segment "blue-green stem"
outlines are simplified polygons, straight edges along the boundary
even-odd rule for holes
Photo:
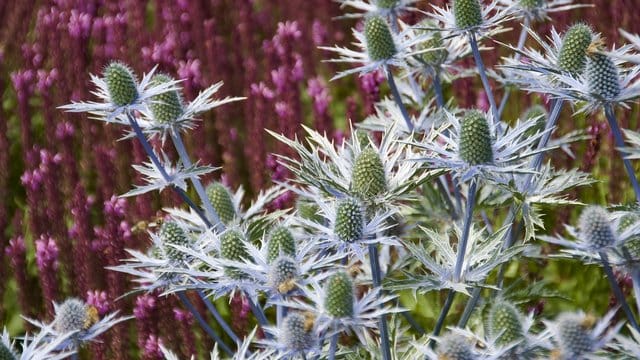
[[[79,358],[78,352],[77,351],[80,349],[76,349],[76,352],[75,351],[72,355],[71,353],[71,359],[74,360],[78,360]]]
[[[387,66],[384,67],[384,72],[395,102],[400,109],[404,120],[409,131],[413,131],[414,127],[411,121],[411,119],[405,106],[403,102],[402,103],[402,98],[397,88],[391,69]]]
[[[335,360],[335,354],[337,350],[338,333],[331,335],[329,354],[329,357],[328,355],[329,360]]]
[[[134,116],[131,113],[127,112],[127,116],[131,126],[135,133],[138,140],[142,145],[144,150],[165,181],[168,183],[172,183],[173,179],[166,171],[164,167],[156,155]],[[189,197],[184,190],[174,185],[170,186],[190,208],[192,208],[208,228],[212,228],[212,225],[200,208]]]
[[[632,281],[635,300],[636,302],[636,307],[639,314],[640,312],[640,268],[638,268],[636,264],[634,267],[631,272]]]
[[[379,263],[377,246],[374,244],[369,244],[368,246],[370,262],[374,287],[380,287],[382,282],[381,270]],[[382,354],[384,360],[391,360],[391,356],[389,340],[387,323],[384,314],[379,317],[379,327],[381,340]]]
[[[433,85],[435,95],[436,103],[439,109],[440,108],[444,108],[445,103],[444,102],[444,97],[443,93],[441,80],[439,71],[436,69],[432,69]]]
[[[465,217],[463,227],[463,233],[457,247],[457,254],[453,279],[456,283],[461,280],[462,271],[469,235],[470,237],[470,230],[473,217],[473,211],[475,206],[475,202],[477,186],[477,179],[473,178],[468,190],[468,192]]]
[[[530,24],[530,19],[527,17],[525,17],[519,37],[517,45],[517,50],[515,54],[514,59],[517,63],[521,57],[521,51],[524,47],[527,37],[527,33],[528,35],[527,29]],[[498,111],[498,116],[501,117],[503,113],[507,103],[510,96],[510,88],[506,86]]]
[[[619,149],[625,146],[623,138],[622,133],[618,124],[611,104],[606,104],[604,107],[606,117],[613,135],[616,147],[618,148],[621,156],[630,181],[634,190],[636,198],[636,201],[640,202],[640,186],[636,177],[634,168],[631,164],[630,160],[626,158],[626,153]]]
[[[621,307],[627,318],[629,322],[635,330],[640,331],[640,328],[629,306],[621,289],[618,284],[617,280],[609,264],[608,257],[606,253],[603,250],[600,254],[602,265],[605,273],[608,279],[613,292],[616,299],[618,303]]]
[[[231,356],[235,353],[229,348],[227,344],[223,342],[219,336],[214,331],[200,314],[195,307],[187,297],[184,292],[181,291],[176,293],[181,301],[189,311],[193,314],[197,321],[205,331],[220,347],[226,353]]]
[[[450,289],[445,300],[445,302],[436,323],[432,336],[435,337],[439,335],[444,325],[445,320],[452,306],[455,295],[455,291],[452,289]],[[431,340],[430,345],[432,348],[435,346],[435,342]]]
[[[224,224],[221,222],[219,217],[212,205],[201,182],[197,176],[190,176],[190,179],[206,211],[212,219],[213,224],[220,230],[224,230]],[[187,152],[178,129],[171,129],[170,133],[171,135],[172,141],[177,152],[184,167],[188,168],[192,166],[192,163]]]
[[[242,341],[234,332],[225,320],[220,314],[217,309],[205,295],[202,290],[198,290],[197,292],[199,296],[209,311],[213,315],[215,319],[221,327],[232,340],[237,344],[243,343]]]
[[[251,298],[251,297],[247,295],[247,299],[249,303],[251,309],[257,321],[260,326],[265,327],[269,325],[268,321],[261,307],[256,304]]]
[[[469,39],[474,58],[485,92],[490,104],[491,114],[492,112],[494,124],[499,125],[500,123],[500,118],[499,114],[497,110],[495,99],[488,79],[483,61],[480,54],[474,31],[469,31]]]

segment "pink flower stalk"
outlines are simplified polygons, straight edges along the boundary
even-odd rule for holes
[[[328,88],[325,83],[320,77],[309,79],[308,84],[308,88],[307,92],[313,101],[313,107],[315,119],[314,127],[318,132],[329,134],[332,129],[332,125],[333,120],[328,110],[331,99]]]
[[[35,80],[35,72],[32,70],[22,70],[11,73],[11,78],[14,88],[17,94],[18,102],[18,114],[20,119],[21,129],[20,127],[21,141],[21,145],[23,149],[23,159],[25,164],[32,164],[32,150],[34,143],[31,125],[31,115],[29,109],[29,100],[33,93]]]
[[[58,263],[59,250],[54,239],[48,236],[42,235],[39,239],[35,241],[36,251],[36,261],[39,272],[39,279],[44,298],[45,305],[48,317],[53,318],[55,313],[53,304],[57,299],[58,289],[57,272],[59,264]]]
[[[138,345],[140,348],[144,348],[146,341],[151,336],[157,337],[159,333],[158,328],[158,311],[157,300],[155,296],[151,294],[146,294],[137,297],[135,301],[135,305],[133,310],[133,314],[136,318],[136,322]]]
[[[234,294],[230,301],[231,313],[232,318],[231,325],[233,328],[235,333],[241,336],[247,333],[248,327],[248,323],[250,311],[250,306],[248,300],[241,294]]]
[[[194,321],[193,315],[189,311],[183,310],[179,308],[173,308],[174,317],[180,326],[180,330],[183,353],[186,357],[194,356],[197,354],[196,350],[196,346],[194,332],[192,328]]]
[[[164,356],[159,346],[162,345],[162,340],[158,337],[154,335],[151,335],[145,340],[143,348],[142,346],[143,352],[143,359],[148,360],[163,360]]]
[[[10,240],[8,245],[5,249],[5,253],[10,261],[11,267],[18,286],[18,301],[23,314],[27,316],[32,315],[35,302],[34,295],[35,293],[29,283],[27,272],[26,259],[26,248],[24,240],[21,235],[15,238]]]
[[[380,86],[385,80],[385,78],[381,71],[377,71],[364,74],[358,78],[358,83],[360,88],[365,109],[366,113],[370,114],[374,112],[374,104],[380,100]]]

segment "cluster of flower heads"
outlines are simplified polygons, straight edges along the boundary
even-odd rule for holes
[[[204,188],[198,178],[214,169],[188,161],[180,134],[192,128],[196,115],[240,98],[210,99],[222,84],[211,86],[186,105],[176,80],[165,74],[146,74],[140,82],[126,65],[115,62],[105,68],[102,77],[92,76],[101,103],[76,103],[64,106],[64,110],[89,112],[99,120],[128,126],[126,138],[137,138],[148,149],[149,163],[135,166],[148,183],[124,195],[130,196],[167,188],[176,189],[191,209],[165,209],[167,214],[149,234],[152,242],[146,251],[128,250],[129,257],[110,269],[130,274],[139,291],[159,291],[168,296],[196,289],[203,299],[239,296],[249,301],[264,336],[255,336],[256,331],[236,344],[235,359],[350,357],[384,358],[473,359],[597,358],[606,348],[626,354],[638,354],[637,328],[631,338],[617,334],[623,323],[613,323],[615,309],[598,319],[580,312],[559,314],[554,321],[538,322],[520,313],[518,302],[502,299],[490,303],[483,328],[450,327],[444,335],[427,335],[414,339],[406,336],[400,313],[407,315],[398,295],[401,290],[417,295],[442,290],[469,295],[482,288],[498,292],[503,284],[492,285],[487,282],[490,274],[518,256],[534,253],[535,248],[522,245],[511,246],[513,222],[519,217],[525,225],[524,241],[538,238],[570,248],[566,254],[636,272],[640,248],[640,216],[633,211],[609,212],[601,207],[587,207],[579,219],[578,229],[566,228],[575,241],[535,234],[544,225],[539,207],[575,204],[563,194],[569,189],[592,182],[579,171],[559,171],[542,161],[546,152],[582,138],[576,135],[549,141],[557,113],[538,108],[505,122],[496,110],[458,109],[450,102],[426,100],[441,95],[441,84],[460,75],[456,66],[462,58],[477,54],[476,36],[481,40],[505,30],[501,24],[514,19],[523,20],[524,31],[543,47],[543,51],[512,47],[520,56],[505,60],[497,79],[529,91],[551,94],[561,100],[586,103],[587,110],[637,99],[639,66],[622,67],[623,62],[634,58],[631,45],[607,53],[594,30],[583,24],[574,25],[561,36],[553,29],[550,45],[527,27],[532,21],[548,19],[550,13],[579,7],[570,0],[494,0],[485,5],[477,0],[453,0],[449,6],[435,9],[418,25],[405,24],[397,16],[416,10],[410,0],[340,0],[341,5],[361,12],[345,15],[363,19],[362,31],[354,30],[358,51],[340,47],[324,48],[340,56],[332,61],[356,64],[335,77],[384,70],[395,98],[377,103],[377,112],[340,143],[307,127],[304,140],[270,133],[291,148],[294,155],[280,155],[280,163],[291,172],[293,178],[260,193],[249,207],[241,187],[234,193],[224,183],[214,181]],[[56,318],[50,325],[30,320],[44,334],[26,341],[22,351],[73,351],[124,319],[111,314],[100,319],[93,308],[73,298],[56,306]],[[483,226],[472,225],[475,205],[511,210],[500,228],[485,218]],[[165,153],[156,154],[147,143],[152,137],[171,140],[180,156],[180,164],[172,165]],[[271,210],[272,202],[288,191],[298,197],[294,209]],[[7,336],[3,336],[4,355],[17,357]],[[276,324],[269,322],[263,311],[274,308]],[[433,218],[438,206],[448,209],[445,218]],[[404,99],[418,111],[417,116],[406,111]],[[169,360],[177,357],[163,346],[162,351]],[[201,199],[188,198],[192,187]],[[396,88],[393,72],[400,74]],[[217,346],[210,358],[218,359]],[[347,346],[355,340],[360,347]]]

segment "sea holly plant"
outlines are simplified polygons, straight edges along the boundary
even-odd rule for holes
[[[373,104],[374,113],[364,122],[355,115],[344,136],[302,124],[296,137],[265,129],[285,151],[274,156],[281,176],[274,177],[272,186],[254,193],[221,175],[230,170],[192,161],[182,136],[195,132],[199,115],[220,106],[235,106],[240,97],[213,98],[223,83],[207,87],[190,102],[173,74],[152,72],[140,78],[124,63],[112,62],[91,79],[99,102],[78,102],[60,107],[70,112],[86,112],[100,121],[124,126],[121,141],[138,141],[147,158],[132,166],[143,182],[122,197],[176,192],[182,203],[164,209],[147,234],[137,234],[147,243],[130,243],[120,262],[107,268],[128,275],[134,291],[176,298],[215,344],[210,358],[267,359],[405,358],[410,359],[568,359],[637,354],[637,317],[615,272],[630,274],[637,308],[640,303],[640,216],[632,204],[624,210],[594,201],[582,210],[575,227],[566,226],[567,239],[557,234],[560,214],[584,205],[573,190],[596,182],[578,169],[562,167],[555,155],[560,148],[572,157],[582,151],[572,144],[586,139],[581,134],[555,135],[564,103],[575,107],[567,122],[579,123],[578,116],[603,108],[636,194],[640,194],[631,160],[637,158],[640,135],[625,128],[626,144],[613,110],[617,104],[622,112],[638,97],[639,66],[629,64],[637,55],[631,44],[609,49],[593,27],[579,22],[559,34],[554,28],[546,41],[536,32],[536,22],[553,18],[555,11],[568,11],[581,6],[569,0],[540,1],[532,0],[455,0],[424,13],[418,0],[339,0],[344,16],[361,22],[353,31],[355,50],[341,46],[320,48],[336,56],[335,79],[354,74],[367,77],[380,70],[392,95]],[[585,308],[601,315],[586,315],[578,309],[558,314],[558,309],[524,313],[526,303],[538,301],[542,294],[529,294],[527,299],[515,299],[512,290],[520,285],[504,274],[521,271],[522,283],[534,277],[521,269],[575,257],[608,277],[616,303],[610,310]],[[54,304],[55,318],[50,322],[28,321],[39,329],[38,335],[24,338],[22,352],[3,334],[0,356],[55,359],[83,351],[85,342],[104,341],[103,332],[129,318],[112,313],[98,317],[96,308],[77,298]],[[455,80],[464,75],[481,81],[483,90],[476,108],[451,95]],[[523,95],[520,90],[551,97],[549,105],[541,97],[529,102],[539,105],[519,117],[504,109],[508,98]],[[509,54],[496,70],[488,71],[481,56],[491,40]],[[252,332],[231,325],[222,303],[243,304],[239,315],[256,327]],[[515,46],[497,40],[509,21],[521,21],[522,30]],[[153,338],[156,353],[173,360],[178,350]],[[499,105],[490,76],[507,87]],[[460,70],[469,56],[474,56],[475,69]],[[277,114],[285,114],[279,102]]]

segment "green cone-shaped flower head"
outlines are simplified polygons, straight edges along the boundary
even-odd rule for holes
[[[575,24],[568,29],[564,35],[558,57],[558,65],[560,69],[574,76],[580,75],[584,71],[587,60],[587,51],[592,41],[593,35],[591,30],[586,24]]]
[[[370,199],[383,193],[387,187],[384,166],[378,152],[369,147],[363,150],[357,157],[353,168],[351,185],[353,193],[363,199]]]
[[[426,40],[419,45],[419,50],[436,49],[438,50],[432,50],[422,53],[419,55],[425,63],[434,66],[439,66],[447,59],[448,51],[446,48],[440,31],[435,31],[425,30],[431,32],[431,37]],[[429,28],[437,28],[437,23],[429,20],[425,20],[420,25],[420,27]]]
[[[334,225],[334,232],[339,239],[345,242],[356,242],[361,240],[364,232],[364,217],[361,205],[356,199],[347,199],[338,203],[336,213],[336,217]]]
[[[207,196],[222,223],[226,225],[230,224],[236,218],[236,213],[231,194],[227,188],[221,182],[213,182],[206,189]]]
[[[282,325],[279,342],[285,346],[289,350],[296,352],[303,352],[314,347],[314,336],[313,332],[314,324],[314,319],[311,317],[298,312],[290,312],[285,318]]]
[[[460,158],[470,165],[475,165],[491,163],[493,162],[492,138],[489,124],[485,116],[482,112],[475,110],[468,110],[461,121],[459,152]]]
[[[621,93],[621,87],[618,70],[613,61],[606,55],[597,53],[589,54],[585,74],[588,84],[590,93],[604,100],[613,100]]]
[[[15,360],[16,358],[14,353],[1,341],[0,342],[0,360]]]
[[[320,212],[320,207],[316,203],[299,198],[296,202],[296,209],[298,216],[304,219],[317,223],[324,223],[324,218]]]
[[[595,340],[591,335],[591,330],[596,322],[595,318],[589,315],[568,313],[559,315],[556,321],[557,325],[557,342],[560,349],[565,358],[570,359],[580,358],[581,355],[585,355],[592,352]]]
[[[529,120],[536,119],[536,124],[526,131],[525,135],[531,136],[539,132],[544,130],[548,116],[548,114],[544,106],[537,104],[528,108],[524,113],[522,117],[525,120]]]
[[[327,281],[325,290],[326,296],[324,302],[325,308],[328,314],[335,318],[343,318],[353,316],[354,310],[354,287],[350,276],[345,272],[339,272],[331,276]]]
[[[624,242],[624,247],[633,261],[640,261],[640,236],[634,236]],[[622,232],[632,225],[640,221],[640,216],[633,214],[627,214],[621,218],[618,228],[618,232]]]
[[[598,250],[613,245],[616,241],[616,236],[607,212],[605,209],[599,206],[587,206],[582,212],[579,218],[578,224],[579,228],[579,234],[582,240],[589,244],[589,246],[595,250]]]
[[[113,62],[106,66],[103,72],[103,75],[111,101],[118,106],[122,106],[129,105],[135,102],[138,97],[137,83],[132,71],[124,64],[117,62]]]
[[[220,238],[220,254],[222,258],[229,260],[240,261],[243,259],[249,259],[249,254],[245,242],[246,242],[245,237],[240,231],[231,229],[224,232]],[[225,270],[226,275],[234,279],[239,279],[244,277],[243,273],[236,269],[229,268]]]
[[[475,27],[481,25],[483,21],[482,8],[479,0],[454,0],[453,5],[454,14],[456,27],[459,29],[467,29]]]
[[[174,221],[167,221],[162,224],[158,234],[161,240],[164,251],[168,259],[177,262],[182,262],[187,261],[188,255],[170,245],[176,245],[188,247],[191,243],[189,236],[181,226]]]
[[[387,9],[391,9],[395,7],[398,4],[399,0],[377,0],[376,3],[377,7],[380,8]]]
[[[295,282],[298,275],[298,266],[295,260],[288,256],[284,255],[277,258],[272,262],[269,275],[269,280],[272,285],[277,288],[280,293],[284,294],[288,293],[296,287]]]
[[[470,341],[466,338],[457,333],[449,332],[440,339],[437,349],[438,359],[447,360],[476,360],[476,356],[473,349]]]
[[[277,258],[282,254],[294,257],[296,252],[296,246],[294,237],[290,231],[286,227],[282,226],[277,226],[270,232],[267,247],[267,259],[269,263],[270,263]]]
[[[174,122],[183,114],[184,110],[182,98],[180,94],[176,89],[171,91],[165,92],[152,97],[150,102],[149,107],[154,118],[158,123],[168,124]],[[151,80],[151,85],[155,86],[174,81],[174,79],[164,74],[156,74]]]
[[[518,2],[521,8],[528,10],[533,10],[541,8],[545,3],[545,0],[519,0]]]
[[[520,340],[524,338],[524,331],[520,313],[513,304],[502,300],[493,303],[489,313],[489,333],[495,338],[498,345],[506,345]]]
[[[66,333],[86,329],[89,318],[89,308],[83,301],[76,298],[69,298],[56,307],[56,312],[54,322],[54,328],[59,333]]]
[[[371,16],[365,21],[364,32],[366,42],[367,50],[369,57],[372,61],[377,61],[391,59],[397,52],[393,37],[386,21],[383,17],[377,16]]]

